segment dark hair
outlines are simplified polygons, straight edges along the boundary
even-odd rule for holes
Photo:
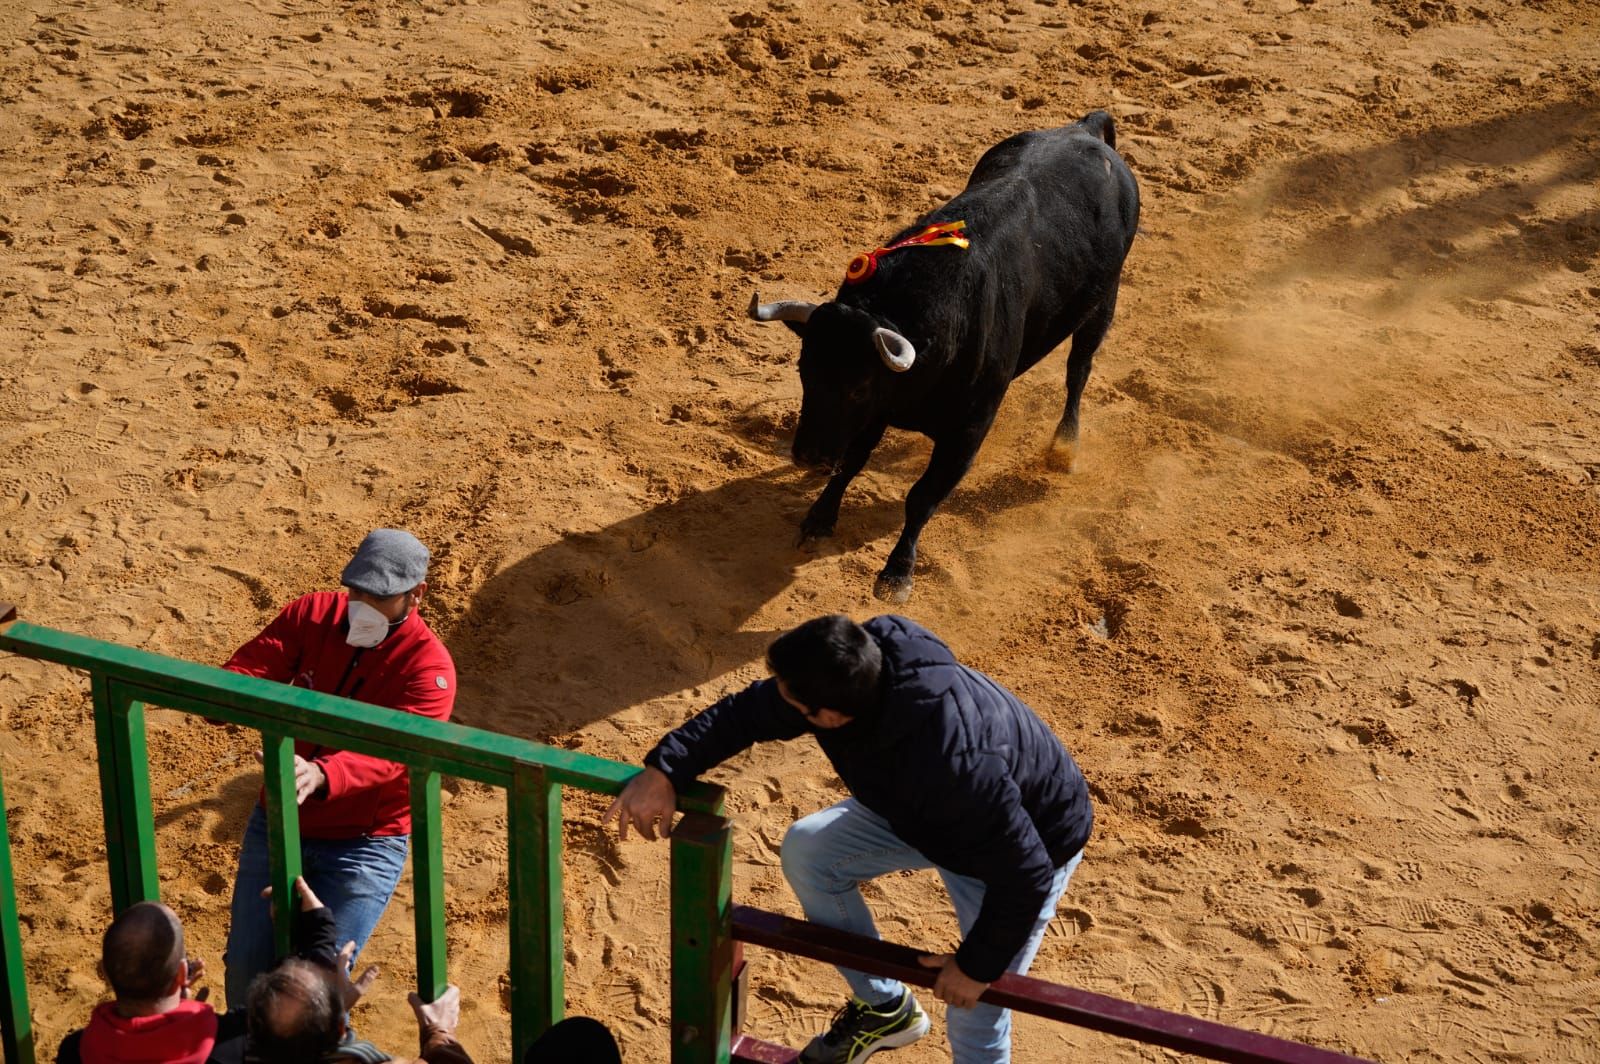
[[[181,924],[168,908],[156,902],[145,901],[132,904],[115,918],[104,934],[102,945],[102,967],[117,999],[129,1002],[148,1002],[160,999],[171,989],[184,957],[184,942]]]
[[[307,1064],[318,1059],[338,1045],[342,1034],[342,1008],[327,972],[322,968],[305,960],[290,958],[271,970],[255,977],[249,985],[247,996],[247,1026],[251,1059],[261,1064]]]
[[[880,703],[881,649],[869,633],[848,617],[836,614],[815,618],[796,627],[776,639],[767,650],[767,664],[774,675],[782,681],[792,696],[813,711],[827,707],[852,718],[874,711]]]
[[[574,1061],[582,1061],[588,1064],[621,1064],[620,1051],[615,1038],[607,1027],[599,1021],[585,1016],[571,1016],[553,1025],[529,1047],[523,1059],[523,1064],[569,1064]]]

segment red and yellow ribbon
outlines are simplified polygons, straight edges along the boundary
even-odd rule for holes
[[[921,246],[954,245],[963,249],[969,247],[971,241],[962,234],[966,226],[964,219],[929,226],[911,236],[885,247],[881,247],[855,256],[847,266],[845,283],[856,284],[864,282],[876,272],[879,256],[907,247]]]

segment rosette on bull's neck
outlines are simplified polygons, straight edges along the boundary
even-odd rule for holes
[[[913,246],[953,245],[962,249],[969,247],[970,241],[963,233],[967,224],[962,220],[931,225],[911,236],[890,245],[856,255],[848,264],[845,281],[850,284],[863,283],[876,272],[879,257],[890,252]]]

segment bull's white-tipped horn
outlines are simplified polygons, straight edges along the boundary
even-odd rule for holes
[[[748,312],[751,318],[762,322],[778,320],[798,322],[802,324],[806,323],[818,304],[801,301],[782,301],[765,304],[759,303],[759,293],[753,293]]]
[[[884,363],[894,372],[905,372],[911,368],[916,358],[915,346],[906,338],[895,331],[880,327],[874,330],[873,340]]]

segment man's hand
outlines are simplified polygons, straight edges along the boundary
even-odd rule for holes
[[[454,985],[448,985],[445,991],[435,1002],[425,1003],[416,992],[409,993],[408,1000],[416,1016],[419,1026],[419,1033],[424,1040],[432,1033],[442,1034],[453,1038],[459,1022],[460,1006],[460,988]]]
[[[297,876],[293,884],[296,894],[301,898],[301,911],[309,911],[323,907],[322,903],[303,876]],[[267,888],[269,892],[271,888]]]
[[[348,1012],[370,988],[379,976],[380,972],[377,964],[369,965],[353,982],[349,975],[352,960],[356,950],[356,944],[353,940],[346,943],[340,951],[334,974],[335,985],[340,994],[344,1010]]]
[[[180,997],[184,999],[192,999],[198,1002],[205,1002],[209,996],[210,987],[202,988],[192,993],[194,986],[202,977],[204,973],[204,961],[197,957],[186,957],[186,976],[180,991]]]
[[[631,823],[644,838],[653,841],[657,838],[657,823],[661,837],[670,836],[676,803],[676,792],[670,780],[664,773],[652,767],[646,767],[629,782],[608,808],[602,819],[602,827],[615,816],[618,823],[619,838],[625,841]]]
[[[326,787],[327,776],[318,762],[307,760],[296,753],[294,760],[295,781],[297,805],[303,804],[307,799]],[[258,749],[253,755],[258,762],[264,762],[264,752]]]
[[[933,986],[933,993],[936,999],[952,1007],[969,1008],[977,1004],[979,997],[990,987],[989,983],[980,982],[969,977],[958,967],[953,954],[921,955],[918,962],[924,967],[941,969]]]
[[[297,876],[294,882],[294,890],[300,899],[300,907],[302,911],[310,911],[322,907],[320,900],[306,881],[303,876]],[[260,892],[260,898],[272,900],[273,888],[269,885]]]
[[[309,761],[297,754],[294,761],[297,804],[303,804],[307,799],[323,789],[328,782],[321,765],[314,761]]]

